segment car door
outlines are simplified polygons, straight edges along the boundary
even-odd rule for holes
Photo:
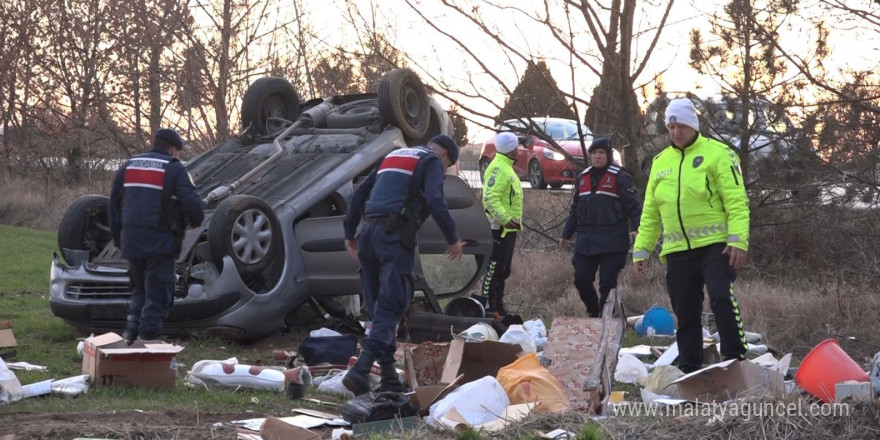
[[[470,289],[486,270],[492,246],[492,237],[488,221],[473,189],[459,177],[447,175],[444,182],[444,194],[460,237],[467,242],[462,259],[450,262],[445,255],[447,248],[446,241],[435,222],[429,218],[418,233],[419,252],[414,274],[417,288],[425,282],[439,297],[460,295]],[[297,223],[294,229],[311,296],[353,295],[360,292],[359,262],[347,253],[344,246],[343,226],[344,216],[338,216],[309,218]]]

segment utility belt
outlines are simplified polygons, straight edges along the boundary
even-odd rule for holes
[[[414,250],[416,243],[416,237],[420,223],[414,215],[407,215],[407,209],[400,213],[393,213],[374,216],[364,218],[362,223],[369,224],[383,225],[386,233],[390,234],[396,231],[400,231],[401,235],[400,242],[403,248],[409,250]]]

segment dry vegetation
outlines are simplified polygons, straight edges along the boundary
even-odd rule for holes
[[[737,297],[741,304],[747,330],[764,334],[767,342],[779,350],[802,356],[821,340],[834,335],[853,336],[855,340],[841,339],[842,346],[856,361],[863,362],[880,348],[880,337],[873,328],[880,305],[878,286],[874,281],[877,253],[870,251],[875,236],[870,213],[859,213],[835,219],[832,211],[806,213],[796,211],[764,210],[753,214],[752,252],[736,286]],[[511,276],[507,285],[507,300],[511,309],[525,317],[549,317],[586,313],[572,282],[571,251],[560,251],[556,244],[567,213],[569,191],[539,191],[525,190],[526,230],[519,238]],[[89,193],[108,194],[111,175],[91,176],[91,182],[74,187],[50,179],[5,177],[0,182],[0,223],[54,231],[67,205],[78,196]],[[654,305],[670,307],[663,277],[663,267],[655,257],[645,278],[637,279],[630,264],[621,272],[619,290],[628,313],[639,314]],[[462,150],[465,169],[479,152],[479,145]],[[792,222],[803,217],[812,220],[808,225]],[[847,230],[859,230],[861,235],[847,234]],[[836,239],[825,239],[830,231]]]

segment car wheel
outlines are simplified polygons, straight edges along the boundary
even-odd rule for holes
[[[379,113],[376,100],[360,100],[348,104],[342,105],[333,112],[326,115],[326,122],[327,128],[357,128],[367,126],[379,119]]]
[[[429,108],[429,99],[425,87],[415,73],[409,69],[394,69],[384,74],[379,84],[378,99],[378,106],[383,122],[398,127],[403,133],[404,137],[410,140],[419,140],[425,135],[430,121]]]
[[[108,197],[100,195],[85,195],[75,200],[67,209],[59,225],[57,237],[59,250],[64,254],[64,249],[88,251],[90,261],[99,255],[102,251],[112,240],[110,229],[109,215],[110,203]]]
[[[281,130],[298,117],[300,112],[300,103],[298,95],[290,82],[283,78],[275,77],[264,77],[253,82],[246,91],[243,98],[241,109],[242,131],[250,129],[261,135],[273,133]]]
[[[528,176],[530,184],[533,189],[540,189],[542,190],[547,188],[547,183],[544,179],[544,177],[540,162],[536,160],[534,160],[529,163],[528,172]]]
[[[481,182],[485,183],[484,181],[486,170],[487,170],[490,163],[487,159],[482,159],[479,161],[479,165],[480,177]]]
[[[550,188],[554,189],[558,189],[562,187],[563,185],[563,183],[559,182],[549,183]]]
[[[208,228],[208,238],[213,258],[218,267],[222,268],[222,258],[227,255],[231,256],[240,274],[247,276],[257,275],[282,255],[282,238],[280,226],[275,213],[265,201],[253,196],[235,195],[221,203],[214,212]]]

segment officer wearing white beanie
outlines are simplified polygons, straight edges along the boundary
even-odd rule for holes
[[[519,142],[517,137],[514,133],[507,131],[499,133],[496,137],[495,142],[496,150],[503,154],[507,154],[516,150],[517,146]]]
[[[671,144],[654,157],[645,193],[644,205],[632,254],[637,275],[643,273],[661,235],[663,244],[659,256],[666,261],[666,287],[677,319],[676,339],[679,351],[678,368],[686,374],[702,368],[703,360],[701,314],[707,293],[719,335],[723,360],[744,359],[748,349],[739,304],[733,294],[737,271],[745,263],[749,246],[750,213],[748,196],[745,190],[738,157],[730,147],[719,141],[701,135],[696,110],[692,102],[687,98],[671,100],[666,110],[666,123]]]
[[[699,122],[695,108],[691,100],[686,98],[679,98],[671,101],[667,107],[666,112],[666,117],[665,122],[667,127],[673,123],[683,124],[692,128],[698,132],[700,131]]]

